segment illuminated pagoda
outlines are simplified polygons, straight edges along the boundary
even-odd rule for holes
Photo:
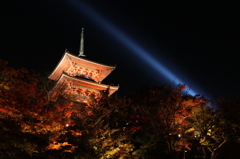
[[[56,101],[59,96],[64,96],[63,97],[72,101],[84,103],[88,103],[91,98],[89,97],[91,96],[95,98],[101,96],[101,91],[109,91],[109,96],[118,90],[119,86],[113,86],[101,84],[102,80],[106,78],[115,68],[114,66],[110,66],[91,61],[84,58],[84,50],[83,45],[84,47],[83,27],[82,29],[79,55],[77,56],[71,54],[66,50],[62,58],[54,70],[48,78],[57,82],[50,94],[51,101]]]

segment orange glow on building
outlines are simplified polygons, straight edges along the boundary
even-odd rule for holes
[[[58,64],[48,78],[57,82],[50,94],[50,98],[52,101],[56,101],[60,95],[75,102],[88,103],[91,95],[95,98],[102,96],[100,92],[108,90],[110,96],[112,94],[118,90],[119,86],[113,86],[101,84],[102,80],[106,78],[115,68],[114,66],[110,66],[91,61],[81,57],[76,56],[71,54],[66,50],[63,56]]]
[[[101,94],[100,91],[104,91],[108,90],[109,91],[109,95],[111,95],[116,91],[118,90],[119,86],[111,86],[103,84],[98,83],[94,81],[80,77],[72,76],[70,76],[64,73],[62,73],[51,93],[51,100],[56,101],[59,95],[61,95],[68,99],[70,99],[74,101],[83,103],[87,103],[90,98],[91,95],[95,97],[100,97]]]

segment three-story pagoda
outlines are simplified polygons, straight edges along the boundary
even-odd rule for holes
[[[90,96],[95,98],[101,96],[101,91],[109,91],[109,96],[118,90],[119,86],[113,86],[101,84],[102,80],[106,78],[115,68],[114,66],[110,66],[91,61],[84,58],[83,42],[83,29],[82,29],[79,55],[77,56],[73,55],[66,51],[56,67],[53,71],[48,78],[57,82],[50,94],[51,101],[56,101],[60,95],[68,99],[77,102],[86,103],[90,100]]]

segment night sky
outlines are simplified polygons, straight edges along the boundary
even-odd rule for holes
[[[222,96],[229,97],[239,97],[240,93],[240,64],[239,60],[240,48],[240,5],[236,3],[213,1],[215,2],[201,1],[197,2],[161,1],[141,1],[133,0],[129,1],[109,0],[90,0],[86,1],[74,0],[60,0],[56,1],[52,0],[10,0],[0,3],[1,15],[0,25],[1,27],[1,48],[0,59],[6,60],[10,62],[10,66],[17,67],[25,67],[31,70],[45,74],[49,74],[55,67],[66,49],[73,54],[78,55],[81,28],[85,28],[85,49],[86,59],[109,65],[115,65],[118,67],[102,82],[108,84],[112,83],[121,85],[118,94],[124,94],[132,91],[144,85],[160,85],[166,83],[174,83],[178,78],[185,83],[195,92],[204,95],[209,98],[214,98]],[[163,66],[173,74],[175,78],[167,78],[165,74],[160,73],[162,68],[157,66]],[[159,64],[153,65],[145,58],[141,58],[142,50]],[[131,46],[131,42],[134,42],[135,46]]]

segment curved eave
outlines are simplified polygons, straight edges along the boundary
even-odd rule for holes
[[[65,80],[67,80],[71,83],[76,86],[85,88],[90,89],[97,91],[101,91],[109,89],[109,96],[111,95],[119,89],[119,86],[113,86],[102,84],[101,84],[87,80],[77,78],[69,76],[65,74],[62,74],[58,81],[56,85],[61,84],[59,83],[64,83]]]
[[[70,66],[70,63],[66,60],[68,60],[67,57],[67,56],[66,52],[65,52],[62,57],[60,61],[59,61],[57,65],[53,71],[49,76],[48,78],[52,80],[53,80],[57,81],[63,72],[67,70]]]
[[[52,72],[48,78],[56,81],[59,79],[63,72],[67,71],[70,66],[71,68],[71,61],[77,64],[78,65],[89,68],[90,69],[99,70],[99,74],[100,73],[104,72],[100,79],[101,81],[112,72],[115,68],[114,66],[110,66],[102,64],[88,60],[81,58],[77,56],[71,54],[67,52],[66,51],[56,67],[55,68],[53,72]]]

